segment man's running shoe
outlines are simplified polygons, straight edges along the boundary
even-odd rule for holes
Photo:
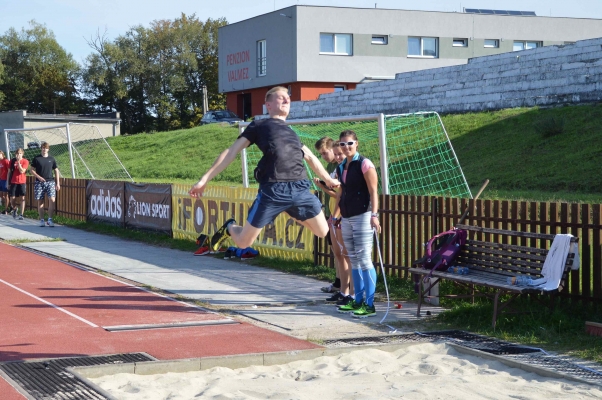
[[[17,217],[17,210],[16,208],[12,210],[12,215],[15,220]]]
[[[20,220],[24,220],[24,218],[22,214],[20,215],[19,215],[17,219]]]
[[[358,303],[353,299],[346,304],[348,305],[345,305],[338,307],[337,311],[340,313],[345,313],[350,314],[348,313],[353,313],[361,307],[361,304]]]
[[[211,238],[210,244],[210,248],[214,251],[218,251],[222,243],[226,238],[230,236],[228,230],[228,226],[233,223],[235,223],[235,221],[232,217],[225,222]]]
[[[223,258],[226,259],[236,258],[232,250],[228,249],[225,253]]]
[[[39,226],[41,227],[45,227],[45,223],[44,219],[41,219],[40,222]]]
[[[49,227],[53,227],[55,226],[53,221],[50,217],[47,222],[47,224]]]
[[[206,244],[208,237],[208,236],[204,234],[200,234],[198,238],[196,240],[196,244],[200,247],[204,247]]]
[[[342,293],[338,292],[326,299],[326,302],[329,303],[336,303],[341,300],[345,298],[345,297]]]
[[[202,256],[208,254],[209,254],[210,250],[208,246],[202,246],[204,247],[200,247],[194,254],[196,256]]]
[[[354,311],[352,315],[355,318],[363,318],[375,316],[376,314],[375,306],[369,306],[364,302],[363,302],[360,307],[360,308]]]
[[[322,292],[327,293],[335,293],[340,291],[340,288],[335,287],[333,284],[329,284],[331,285],[323,287],[321,289]]]

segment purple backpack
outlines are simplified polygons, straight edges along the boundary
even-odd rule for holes
[[[432,237],[426,244],[426,255],[412,264],[419,265],[426,269],[433,270],[445,270],[451,266],[463,246],[466,242],[467,236],[467,231],[460,229],[452,228],[452,229],[438,234]]]

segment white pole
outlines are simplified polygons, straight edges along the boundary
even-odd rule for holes
[[[67,124],[66,127],[66,132],[68,143],[69,155],[71,167],[71,170],[72,178],[75,179],[75,171],[73,155],[71,137],[70,133],[69,124]]]
[[[247,155],[246,148],[242,150],[241,155],[242,175],[242,179],[243,187],[245,188],[249,188],[248,170],[247,159]],[[239,135],[243,133],[245,128],[245,126],[243,126],[239,125]]]
[[[6,152],[6,156],[10,161],[10,152],[8,140],[8,134],[5,130],[4,133],[4,139]]]
[[[385,117],[382,113],[378,115],[378,125],[379,139],[380,155],[381,181],[382,193],[385,195],[389,195],[390,191],[389,188],[388,165],[387,145],[386,138],[386,134]]]

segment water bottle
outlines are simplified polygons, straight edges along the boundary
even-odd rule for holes
[[[447,270],[447,272],[452,273],[457,273],[457,271],[458,267],[454,266],[450,266]]]
[[[460,267],[458,273],[462,275],[467,275],[469,272],[469,268],[467,267]]]
[[[506,282],[510,285],[524,286],[531,285],[533,284],[533,280],[530,277],[522,275],[518,275],[520,276],[512,277],[508,277]]]

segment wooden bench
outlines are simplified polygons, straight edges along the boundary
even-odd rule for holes
[[[422,280],[432,271],[419,267],[410,268],[409,272],[420,275],[419,294],[419,302],[416,315],[420,317],[421,304],[427,298],[432,287],[442,279],[452,281],[461,286],[468,287],[472,294],[464,295],[449,295],[444,297],[469,297],[484,296],[492,298],[494,305],[492,324],[495,329],[497,316],[502,313],[516,297],[522,294],[546,294],[553,295],[562,290],[565,285],[575,254],[569,253],[566,260],[564,272],[559,287],[555,290],[545,291],[533,287],[509,285],[506,281],[508,277],[523,275],[527,275],[533,279],[542,278],[541,271],[549,249],[555,235],[513,231],[478,227],[460,224],[455,227],[468,231],[468,238],[453,265],[469,268],[469,274],[461,275],[444,271],[434,271],[429,281],[423,285]],[[500,302],[500,297],[506,294],[511,294],[510,298],[504,302]],[[524,246],[526,243],[533,244],[539,242],[539,247]],[[570,242],[578,242],[578,238],[573,237]]]

